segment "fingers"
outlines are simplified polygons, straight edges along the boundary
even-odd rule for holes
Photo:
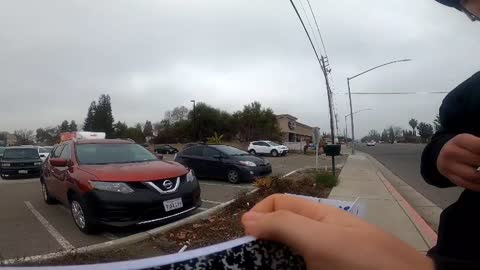
[[[468,165],[477,168],[480,164],[480,154],[475,153],[470,150],[458,145],[447,145],[441,152],[442,158],[438,161],[446,164],[441,164],[442,166],[446,165],[450,165],[454,163],[460,163]]]
[[[284,210],[278,210],[278,211],[266,213],[250,211],[242,216],[242,222],[245,228],[246,234],[256,237],[260,239],[276,241],[287,245],[301,254],[307,254],[309,251],[316,250],[320,253],[324,243],[313,240],[319,235],[331,235],[331,232],[327,231],[332,227],[292,212]]]
[[[457,185],[475,191],[480,191],[480,172],[478,172],[478,168],[480,165],[480,138],[467,134],[462,134],[455,137],[442,148],[437,161],[437,167],[440,173]]]
[[[335,224],[348,227],[355,226],[369,226],[365,222],[344,211],[328,205],[326,205],[289,195],[280,194],[276,194],[268,197],[260,202],[250,210],[254,212],[267,213],[284,210],[318,221],[320,221],[324,223]]]
[[[480,190],[480,174],[476,168],[466,165],[458,164],[454,164],[452,169],[445,173],[445,176],[458,186],[463,187],[467,189],[479,192]]]
[[[480,154],[480,138],[470,134],[461,134],[454,137],[451,141],[451,142],[469,152],[475,153],[476,154]]]

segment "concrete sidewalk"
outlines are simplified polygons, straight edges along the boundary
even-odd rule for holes
[[[427,252],[436,240],[436,234],[425,222],[418,214],[395,189],[374,162],[365,155],[360,153],[356,155],[350,155],[345,164],[339,177],[339,185],[333,189],[329,197],[332,199],[347,200],[352,201],[360,197],[360,202],[366,206],[366,213],[364,218],[369,222],[396,236],[421,252]]]

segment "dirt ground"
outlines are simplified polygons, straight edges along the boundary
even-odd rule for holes
[[[162,235],[156,236],[141,242],[113,250],[92,253],[76,254],[71,254],[63,257],[41,262],[30,263],[30,265],[60,265],[87,264],[120,261],[152,257],[179,252],[180,249],[186,245],[188,250],[211,245],[238,238],[244,235],[244,230],[240,220],[242,215],[258,202],[271,194],[282,193],[290,193],[325,198],[329,195],[331,188],[326,187],[316,178],[314,170],[306,170],[292,175],[286,178],[274,177],[263,178],[258,180],[255,184],[258,189],[255,193],[240,192],[237,196],[237,200],[232,204],[215,214],[206,219],[202,220],[176,228]]]

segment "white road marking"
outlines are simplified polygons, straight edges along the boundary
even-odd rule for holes
[[[295,173],[300,170],[302,169],[298,169],[293,171],[292,171],[282,176],[282,178],[288,177],[289,176]]]
[[[24,203],[25,203],[27,207],[39,221],[45,228],[64,249],[67,250],[74,249],[74,246],[69,243],[49,222],[37,211],[29,201],[25,201]]]
[[[214,183],[204,182],[200,182],[199,181],[200,185],[213,186],[229,187],[238,188],[243,188],[250,189],[254,188],[252,186],[240,185],[223,184]]]
[[[0,179],[0,184],[23,184],[34,183],[38,182],[39,184],[39,179],[33,179],[17,180],[6,180]]]
[[[110,240],[114,240],[119,238],[118,237],[111,233],[106,232],[101,235]]]
[[[215,204],[221,204],[224,202],[213,201],[202,199],[203,203],[204,202]]]

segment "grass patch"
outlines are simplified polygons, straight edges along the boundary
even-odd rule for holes
[[[314,174],[314,177],[316,184],[326,188],[332,188],[338,185],[338,178],[337,176],[333,176],[331,172],[320,171],[316,171]]]

